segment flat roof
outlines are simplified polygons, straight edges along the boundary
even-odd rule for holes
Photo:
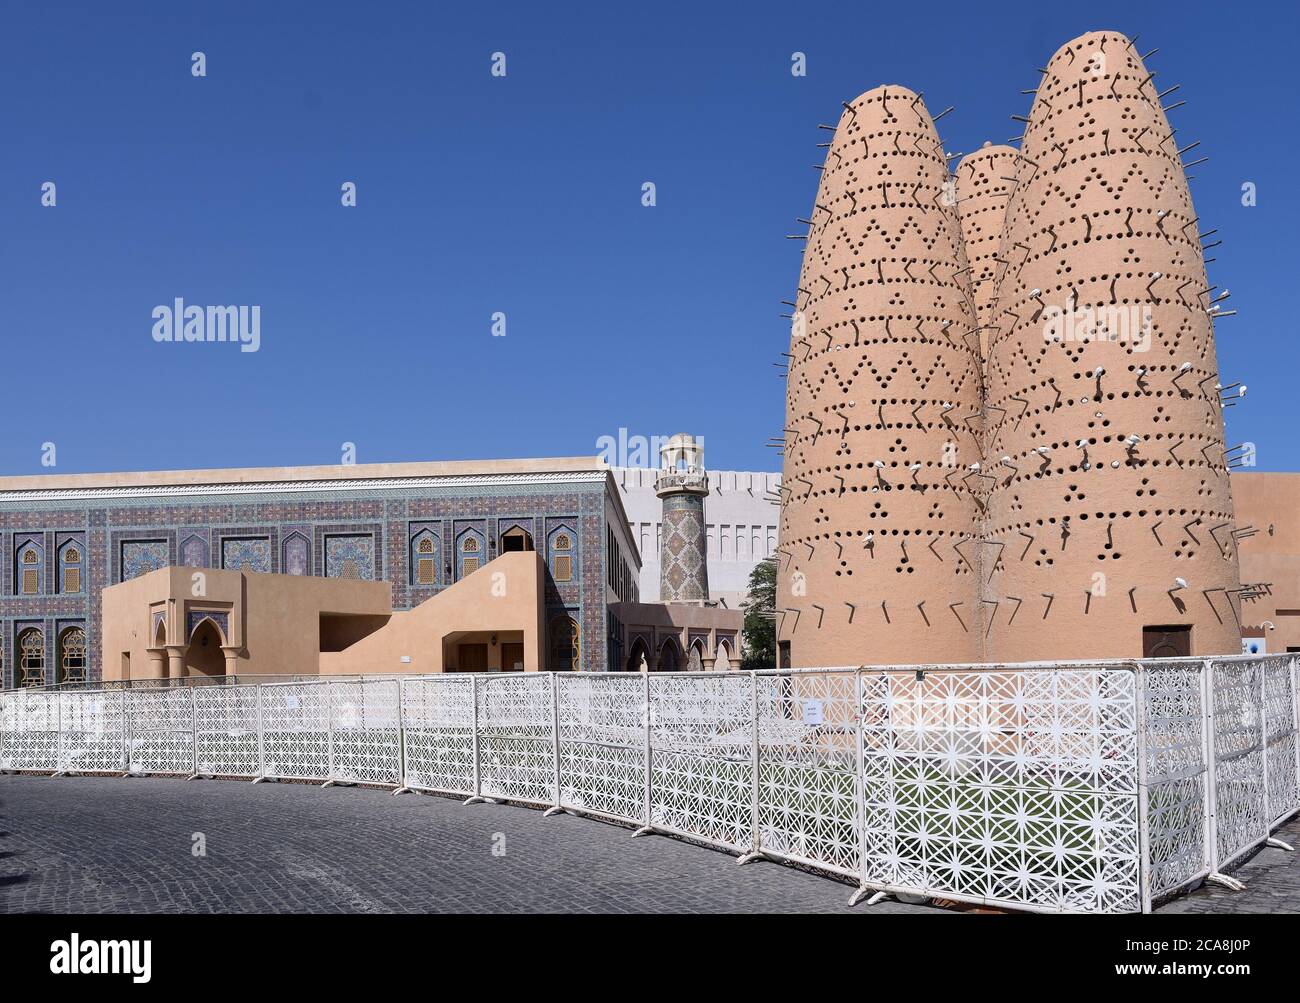
[[[475,460],[236,468],[67,474],[59,473],[0,477],[0,492],[83,490],[114,488],[257,484],[293,482],[331,482],[404,478],[469,477],[481,476],[606,471],[608,467],[599,457],[556,457],[550,458]]]

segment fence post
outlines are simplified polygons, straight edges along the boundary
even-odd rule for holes
[[[258,754],[258,774],[252,782],[257,783],[266,779],[265,745],[264,736],[263,688],[261,683],[255,685],[256,699]]]
[[[1149,797],[1147,773],[1146,682],[1140,664],[1135,662],[1131,670],[1133,675],[1136,740],[1138,835],[1138,878],[1140,905],[1140,912],[1145,914],[1152,912],[1152,900],[1150,888],[1150,868]]]
[[[397,680],[398,761],[398,782],[397,789],[393,791],[394,796],[405,793],[413,793],[406,783],[406,750],[404,716],[404,681],[400,676]]]
[[[63,752],[64,746],[62,726],[62,694],[57,688],[48,693],[55,703],[55,751],[53,776],[59,776],[63,774]]]
[[[1292,655],[1291,660],[1291,691],[1293,726],[1295,730],[1295,739],[1292,744],[1295,751],[1295,768],[1298,788],[1300,788],[1300,693],[1298,689],[1300,685],[1300,672],[1297,671],[1300,666],[1300,655]]]
[[[325,690],[325,706],[327,721],[327,776],[321,787],[327,787],[335,784],[336,767],[334,741],[333,701],[332,684],[328,681],[321,683]]]
[[[190,722],[192,761],[192,769],[191,774],[187,779],[192,780],[198,778],[198,773],[197,712],[195,691],[196,687],[191,683],[188,687],[190,701]]]
[[[122,764],[123,776],[128,776],[130,769],[130,747],[131,741],[128,696],[129,685],[124,685],[121,691],[120,725],[122,740]]]
[[[745,864],[763,857],[760,830],[760,752],[757,677],[757,672],[752,669],[749,673],[751,688],[750,700],[751,708],[751,776],[750,780],[751,792],[751,845],[749,851],[739,857],[738,864]]]
[[[478,676],[471,673],[470,678],[471,683],[472,713],[471,719],[472,725],[473,781],[473,787],[474,793],[463,802],[467,805],[486,801],[481,792],[481,774],[480,761],[481,755],[479,729],[478,700]]]
[[[1267,840],[1271,831],[1271,823],[1274,816],[1269,797],[1268,751],[1269,751],[1266,689],[1268,672],[1267,659],[1260,659],[1256,664],[1259,678],[1258,695],[1258,718],[1260,735],[1262,791],[1263,811],[1262,826],[1263,830],[1262,838]]]
[[[853,718],[855,725],[855,753],[854,806],[855,830],[858,846],[859,886],[849,900],[849,907],[854,906],[869,893],[867,882],[867,852],[865,796],[865,757],[863,719],[864,688],[862,674],[863,670],[860,666],[854,673],[854,695]]]
[[[653,833],[651,824],[652,814],[652,770],[651,725],[652,711],[650,689],[650,674],[648,670],[642,673],[643,683],[643,710],[642,715],[643,739],[644,790],[643,825],[633,833],[634,837]]]
[[[554,763],[554,788],[555,794],[553,806],[546,810],[543,817],[548,817],[562,811],[561,804],[561,783],[558,690],[559,686],[558,681],[559,674],[554,671],[550,673],[551,681],[552,736],[552,751]]]

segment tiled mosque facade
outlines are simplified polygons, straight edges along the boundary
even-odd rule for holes
[[[356,466],[343,478],[336,469],[322,478],[310,475],[330,468],[288,468],[286,478],[247,483],[248,471],[197,472],[184,483],[140,483],[157,474],[0,479],[0,551],[4,555],[0,602],[0,652],[5,686],[100,678],[101,589],[170,565],[390,582],[394,610],[412,609],[508,549],[537,549],[546,563],[545,618],[547,633],[579,638],[573,669],[604,671],[608,650],[606,560],[627,561],[633,547],[607,554],[609,538],[626,538],[626,528],[608,534],[607,521],[622,509],[609,474],[586,461],[582,470],[572,461],[557,461],[561,470],[547,469],[544,460],[533,470],[383,477]],[[460,464],[395,466],[459,468]]]

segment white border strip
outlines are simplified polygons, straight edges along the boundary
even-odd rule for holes
[[[573,472],[553,472],[396,478],[239,483],[224,483],[69,489],[31,490],[0,492],[0,504],[99,499],[246,495],[321,492],[372,492],[393,489],[427,490],[508,485],[539,485],[590,484],[604,482],[606,470]]]

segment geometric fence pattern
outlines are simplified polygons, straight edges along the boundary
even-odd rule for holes
[[[1287,655],[1018,666],[932,666],[722,673],[467,674],[162,688],[62,691],[19,690],[0,693],[0,770],[145,773],[363,783],[560,808],[715,845],[741,854],[811,865],[853,880],[860,888],[1045,912],[1132,912],[1237,862],[1300,808],[1297,657]]]

